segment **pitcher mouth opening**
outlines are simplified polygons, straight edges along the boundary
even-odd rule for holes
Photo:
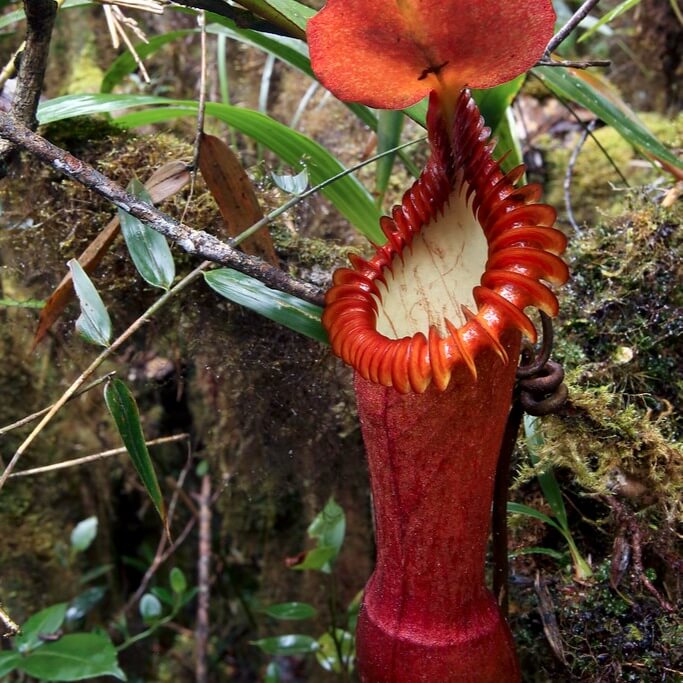
[[[387,239],[369,261],[352,254],[350,267],[335,271],[333,287],[328,291],[323,319],[334,352],[367,380],[404,392],[423,393],[432,382],[441,391],[448,387],[454,368],[464,365],[475,379],[478,353],[486,347],[493,349],[505,364],[509,360],[501,339],[505,332],[516,329],[534,342],[537,330],[523,310],[531,305],[555,317],[559,305],[548,284],[564,284],[569,270],[559,256],[566,248],[566,237],[553,227],[557,212],[539,201],[540,187],[534,184],[515,187],[525,170],[521,165],[505,175],[492,154],[495,144],[489,141],[490,134],[469,91],[463,91],[459,98],[449,131],[436,93],[431,94],[427,121],[432,154],[423,172],[392,212],[381,219],[381,228]]]

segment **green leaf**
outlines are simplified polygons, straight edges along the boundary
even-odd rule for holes
[[[114,87],[123,81],[125,77],[137,69],[138,65],[130,50],[126,50],[112,62],[103,77],[100,89],[101,93],[109,93],[113,91]],[[140,60],[144,60],[165,45],[193,33],[199,31],[195,29],[168,32],[160,35],[150,37],[146,42],[140,42],[135,45],[135,51]]]
[[[490,89],[480,90],[473,90],[472,94],[486,123],[494,133],[506,117],[506,111],[516,97],[525,81],[526,75],[522,74],[514,79]]]
[[[0,30],[12,24],[25,20],[25,13],[23,9],[19,9],[8,13],[0,18]],[[93,4],[90,0],[66,0],[60,9],[66,9],[90,5]]]
[[[266,670],[265,676],[264,683],[279,683],[281,679],[280,678],[280,673],[276,662],[270,662]]]
[[[270,174],[277,187],[288,194],[296,195],[300,195],[308,189],[309,182],[307,170],[304,168],[302,171],[295,175],[288,174],[280,175],[273,172]]]
[[[34,309],[40,309],[44,307],[47,302],[44,300],[30,299],[19,301],[9,298],[0,298],[0,306],[7,307],[27,308]]]
[[[16,651],[2,651],[0,654],[0,677],[5,676],[15,669],[22,660],[22,656]]]
[[[314,15],[316,11],[294,0],[239,0],[239,4],[271,22],[288,30],[286,22],[293,24],[299,31],[291,31],[292,34],[299,37],[304,37],[307,21],[310,17]]]
[[[174,593],[181,594],[185,592],[187,588],[187,581],[185,576],[181,569],[175,567],[170,571],[169,582],[171,587]]]
[[[270,289],[260,281],[231,269],[223,268],[210,271],[204,275],[207,284],[219,294],[236,303],[244,306],[274,321],[319,341],[327,342],[327,336],[320,322],[321,308],[286,293]]]
[[[173,607],[176,601],[173,593],[169,590],[162,587],[156,586],[151,589],[151,593],[164,603],[169,606]]]
[[[405,117],[402,111],[383,110],[379,112],[377,133],[378,137],[377,153],[382,153],[394,148],[399,145]],[[396,151],[383,157],[377,162],[375,180],[376,202],[378,207],[381,207],[386,192],[396,156]]]
[[[316,640],[310,636],[295,634],[290,634],[279,636],[266,638],[254,641],[250,644],[257,646],[264,652],[271,655],[277,655],[288,656],[298,654],[305,654],[315,652],[318,647]]]
[[[569,530],[567,513],[561,490],[551,468],[543,472],[538,472],[537,477],[542,491],[558,522],[565,530]],[[537,466],[539,462],[538,454],[543,444],[543,438],[540,429],[540,422],[538,418],[530,415],[524,415],[524,429],[529,457],[533,466]]]
[[[80,335],[88,342],[106,347],[110,344],[112,329],[110,317],[99,294],[89,278],[77,260],[71,259],[67,264],[71,272],[75,291],[81,307],[81,313],[76,322],[76,328]]]
[[[215,117],[269,148],[289,165],[296,167],[304,158],[312,185],[316,185],[342,172],[345,168],[323,147],[301,133],[294,131],[264,114],[244,108],[209,101],[206,105],[206,115]],[[39,108],[38,116],[41,124],[66,119],[75,116],[117,111],[134,107],[157,105],[170,105],[163,108],[156,108],[121,116],[116,119],[118,123],[132,127],[196,115],[197,102],[139,95],[92,94],[88,95],[70,95],[43,102]],[[375,243],[383,243],[387,240],[379,228],[380,214],[369,194],[354,176],[348,175],[327,186],[321,191],[359,231]]]
[[[642,153],[648,153],[683,170],[683,162],[660,142],[633,114],[622,109],[613,98],[608,97],[583,79],[573,74],[570,70],[551,67],[535,67],[532,72],[556,94],[573,101],[587,108],[606,123],[611,126],[627,141]]]
[[[351,633],[340,629],[335,629],[335,638],[332,637],[331,633],[325,633],[318,640],[318,648],[316,652],[316,658],[321,667],[327,671],[336,673],[340,673],[345,670],[352,671],[355,657],[355,647],[354,638]]]
[[[274,619],[283,620],[302,620],[311,618],[317,615],[317,610],[311,605],[307,603],[297,602],[288,602],[269,606],[263,609],[263,612]]]
[[[75,622],[84,617],[98,604],[102,601],[107,591],[106,587],[100,586],[93,586],[76,596],[69,604],[66,614],[66,622]]]
[[[299,563],[291,567],[291,569],[299,571],[309,570],[320,571],[327,574],[331,573],[331,563],[338,554],[337,549],[331,546],[319,546],[306,552],[303,560]]]
[[[122,232],[130,255],[138,272],[150,285],[168,290],[172,284],[175,277],[175,264],[168,244],[165,237],[119,207],[118,212]],[[151,197],[142,183],[134,178],[128,185],[127,190],[146,203],[153,204]]]
[[[331,547],[335,549],[337,554],[341,549],[345,535],[346,523],[344,511],[336,502],[333,498],[330,498],[323,509],[314,519],[307,530],[310,537],[317,539],[319,546]]]
[[[142,596],[139,605],[139,611],[144,621],[148,623],[159,619],[162,613],[162,607],[161,603],[157,597],[151,593],[147,593]]]
[[[54,642],[47,643],[21,660],[18,669],[35,678],[51,681],[76,681],[101,676],[111,676],[126,681],[126,676],[118,665],[116,650],[108,636],[94,633],[80,633],[66,635]]]
[[[580,43],[584,41],[604,25],[612,21],[639,3],[642,0],[625,0],[608,12],[603,16],[585,32],[582,36],[578,38],[577,43]]]
[[[516,549],[508,554],[512,557],[533,554],[543,554],[549,556],[558,561],[562,562],[567,559],[566,555],[553,549],[544,547],[527,547],[525,548]]]
[[[16,638],[15,643],[16,649],[23,654],[43,645],[44,641],[39,637],[42,635],[51,635],[58,631],[61,627],[65,618],[67,607],[67,603],[59,603],[46,608],[31,616],[22,626],[21,634]]]
[[[134,466],[154,505],[168,533],[166,513],[162,496],[153,464],[146,445],[140,421],[138,409],[134,398],[123,381],[115,377],[106,384],[104,395],[106,404],[113,417],[122,440],[130,456]]]
[[[70,541],[72,547],[77,551],[82,551],[86,550],[97,536],[98,520],[97,516],[92,516],[83,520],[77,524],[71,532]]]
[[[508,513],[519,514],[525,515],[539,520],[551,526],[564,535],[565,535],[565,531],[551,518],[547,515],[535,509],[520,503],[508,502],[507,507]]]

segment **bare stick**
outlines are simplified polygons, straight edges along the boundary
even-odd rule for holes
[[[226,243],[208,233],[190,228],[129,193],[94,168],[36,134],[23,125],[14,121],[9,115],[0,113],[0,135],[32,153],[39,159],[71,178],[94,191],[178,244],[185,252],[228,266],[262,281],[271,288],[286,292],[305,300],[320,304],[322,300],[322,293],[318,287],[301,281],[259,259],[233,248],[251,234],[244,233]]]
[[[24,6],[27,22],[26,37],[20,65],[16,89],[12,103],[12,116],[25,124],[30,128],[35,128],[37,124],[35,116],[43,84],[53,27],[58,5],[54,0],[24,0]],[[13,150],[14,145],[7,141],[0,141],[0,161],[6,160]]]
[[[20,471],[11,474],[9,478],[14,478],[23,477],[55,471],[76,466],[118,455],[126,454],[127,450],[124,446],[119,448],[112,449],[94,454],[49,465]],[[179,434],[146,441],[146,446],[150,447],[160,445],[182,441],[189,439],[189,434]]]
[[[26,425],[44,415],[50,410],[52,406],[49,406],[45,408],[4,427],[0,428],[0,436],[1,436],[8,432]],[[84,387],[69,398],[69,401],[75,399],[106,381],[116,374],[116,372],[112,371]]]
[[[580,229],[575,219],[572,206],[571,197],[571,185],[574,168],[581,150],[589,135],[591,135],[596,125],[596,120],[591,120],[583,130],[579,140],[576,145],[572,153],[568,163],[563,185],[565,205],[569,222],[577,233],[580,233]]]
[[[545,55],[548,59],[550,54],[558,48],[561,43],[565,40],[598,3],[600,0],[586,0],[579,8],[576,12],[560,30],[550,41],[547,46],[545,51]]]
[[[145,592],[149,583],[157,570],[164,560],[164,554],[168,540],[168,536],[164,530],[162,531],[153,561],[143,577],[138,588],[114,617],[114,621],[118,621],[121,615],[125,614],[135,605]],[[193,455],[191,447],[188,444],[188,455],[184,466],[177,480],[168,508],[168,526],[171,526],[179,496],[179,492],[183,487],[193,462]],[[186,526],[180,536],[176,539],[175,544],[182,538],[184,539],[190,531],[196,520],[193,516],[190,521],[192,526]]]
[[[116,350],[176,294],[181,291],[197,278],[211,264],[204,262],[163,295],[121,334],[110,346],[100,353],[90,365],[72,384],[49,410],[39,423],[19,447],[0,477],[0,488],[1,490],[22,455],[42,430],[62,407],[90,377],[101,364],[105,360]]]
[[[598,59],[594,60],[562,60],[542,59],[537,62],[536,66],[541,66],[558,67],[584,69],[592,67],[607,67],[611,66],[611,60],[602,60]]]
[[[199,537],[198,548],[199,552],[198,565],[198,594],[197,613],[195,633],[195,677],[196,683],[207,683],[208,679],[207,654],[208,650],[209,624],[211,539],[211,482],[209,474],[202,476],[201,491],[198,498],[199,506]]]

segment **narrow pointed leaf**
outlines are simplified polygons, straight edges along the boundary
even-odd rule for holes
[[[102,676],[112,676],[120,680],[126,680],[126,676],[118,665],[116,650],[108,636],[94,633],[67,634],[56,641],[47,643],[22,659],[18,669],[29,675],[41,680],[58,681],[77,681]]]
[[[547,87],[558,95],[571,100],[587,108],[606,123],[611,126],[627,141],[642,153],[650,155],[679,169],[683,169],[683,161],[661,143],[614,95],[598,84],[593,76],[585,74],[580,75],[569,70],[550,67],[535,67],[534,72]]]
[[[609,11],[585,31],[585,33],[579,37],[577,42],[580,43],[587,39],[602,27],[615,19],[639,3],[642,0],[625,0]]]
[[[305,5],[294,0],[239,0],[239,4],[274,24],[280,26],[294,37],[304,39],[308,19],[315,14],[315,11]]]
[[[284,635],[252,641],[252,644],[258,647],[267,654],[287,656],[298,654],[304,654],[317,651],[318,646],[316,640],[310,636],[295,634]]]
[[[540,520],[564,534],[563,530],[554,520],[544,513],[523,504],[508,501],[507,508],[508,513],[520,514]]]
[[[552,470],[548,469],[544,472],[538,472],[537,477],[545,498],[552,510],[555,517],[564,529],[568,529],[568,517],[561,490]],[[543,439],[538,418],[528,415],[524,415],[524,429],[529,457],[532,465],[536,466],[539,462],[539,451],[543,444]]]
[[[377,135],[378,141],[377,152],[382,153],[394,148],[399,145],[405,117],[404,112],[400,111],[379,111]],[[396,156],[396,151],[383,157],[377,162],[375,181],[376,204],[381,207],[388,185]]]
[[[145,183],[145,187],[149,192],[153,202],[160,202],[175,194],[188,184],[190,180],[190,173],[186,163],[179,161],[170,161],[155,171]],[[40,314],[38,327],[32,343],[32,350],[37,346],[71,300],[74,292],[72,279],[70,271],[62,280],[50,296],[47,302],[44,302]],[[120,231],[119,219],[117,214],[79,256],[78,261],[87,273],[92,273],[97,267]]]
[[[76,328],[80,335],[88,342],[108,347],[111,339],[112,329],[110,317],[98,292],[77,260],[73,259],[67,263],[72,275],[75,290],[81,307],[81,314],[76,322]]]
[[[327,342],[327,336],[320,322],[321,308],[288,294],[271,289],[259,281],[232,269],[224,268],[210,271],[204,275],[207,284],[219,294],[232,301],[248,308],[276,322],[318,341]]]
[[[104,395],[106,404],[115,422],[117,429],[130,456],[134,466],[168,533],[166,512],[163,499],[152,460],[146,445],[137,405],[134,398],[123,381],[114,377],[105,388]]]
[[[218,206],[225,225],[225,233],[231,237],[235,237],[262,218],[263,213],[251,181],[247,175],[238,157],[223,140],[213,135],[203,134],[200,141],[199,166],[203,178]],[[247,253],[258,256],[276,267],[279,263],[268,228],[264,226],[259,232],[240,244],[241,248]]]
[[[118,213],[122,232],[130,255],[138,272],[150,285],[168,290],[172,284],[175,277],[175,264],[168,244],[165,237],[122,209],[118,209]],[[134,179],[129,183],[128,191],[147,203],[152,204],[151,196],[139,180]]]
[[[317,615],[317,610],[311,605],[307,603],[297,602],[288,602],[279,604],[271,605],[263,609],[263,612],[274,619],[283,620],[302,620],[311,618]]]
[[[343,167],[329,152],[316,142],[261,113],[235,106],[209,102],[206,106],[206,113],[221,120],[269,148],[289,165],[296,166],[305,156],[311,184],[318,184],[342,171]],[[96,94],[65,96],[44,102],[39,109],[38,118],[42,124],[77,116],[118,111],[126,108],[153,105],[171,105],[166,108],[147,110],[119,117],[116,121],[128,126],[142,125],[196,115],[197,102],[148,96],[132,95]],[[327,186],[322,192],[352,224],[375,243],[383,243],[386,239],[379,227],[380,214],[368,192],[354,176],[348,175]]]
[[[131,51],[127,50],[114,60],[104,74],[100,88],[100,93],[109,93],[130,74],[138,69],[138,64]],[[173,31],[150,37],[147,41],[137,43],[134,50],[141,61],[153,54],[169,43],[196,32],[195,28],[185,30]]]

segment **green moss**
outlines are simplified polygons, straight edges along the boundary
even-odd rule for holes
[[[608,155],[632,188],[641,188],[650,185],[662,175],[662,171],[655,168],[637,152],[615,129],[606,126],[597,130],[586,140],[575,163],[571,179],[571,195],[573,212],[579,225],[590,225],[605,216],[616,216],[630,205],[624,182],[606,156]],[[544,201],[558,208],[562,222],[566,220],[564,184],[568,164],[579,135],[577,132],[575,139],[569,142],[544,135],[535,140],[535,144],[544,152],[548,176],[545,185]],[[662,143],[671,149],[679,148],[683,143],[683,113],[672,119],[652,113],[640,116],[644,123]]]

